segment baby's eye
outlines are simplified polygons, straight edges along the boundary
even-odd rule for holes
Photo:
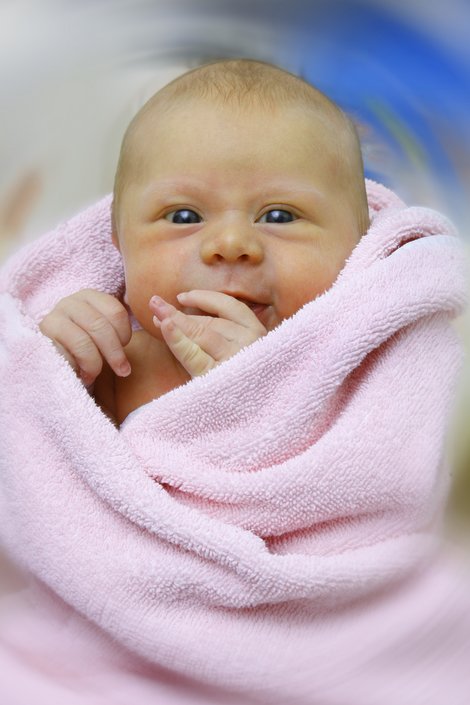
[[[199,223],[203,220],[196,212],[190,209],[179,209],[168,213],[165,215],[165,219],[175,224],[194,224]]]
[[[272,209],[261,216],[258,222],[265,223],[270,223],[281,224],[291,222],[297,218],[289,211],[281,209]]]

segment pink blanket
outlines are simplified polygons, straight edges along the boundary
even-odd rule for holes
[[[28,589],[0,604],[0,702],[4,705],[147,705],[166,704],[363,705],[469,705],[470,600],[466,581],[440,546],[439,529],[449,481],[444,442],[462,353],[450,320],[463,309],[466,288],[460,243],[448,221],[431,210],[405,207],[389,190],[368,182],[372,223],[332,288],[267,335],[215,369],[147,405],[119,431],[109,421],[36,324],[60,297],[87,286],[122,295],[122,262],[110,243],[109,197],[16,255],[1,272],[0,354],[2,387],[1,417],[0,536],[3,547],[31,579]]]

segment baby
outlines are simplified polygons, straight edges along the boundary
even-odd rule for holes
[[[296,76],[269,64],[248,60],[229,60],[210,64],[186,73],[155,94],[133,119],[125,135],[116,174],[112,211],[113,243],[122,255],[127,293],[123,302],[103,292],[87,289],[61,300],[40,325],[41,332],[51,339],[94,394],[96,401],[118,426],[135,409],[214,367],[274,328],[333,284],[343,265],[368,226],[368,210],[359,140],[350,119],[327,97]],[[141,329],[132,330],[129,312],[134,316]]]
[[[140,703],[222,703],[272,705],[316,703],[433,705],[468,703],[470,613],[466,573],[442,552],[438,534],[450,475],[444,440],[462,353],[450,320],[461,311],[465,293],[461,249],[448,221],[429,209],[409,208],[380,184],[367,185],[373,223],[363,239],[369,223],[361,154],[355,130],[337,106],[305,82],[273,66],[251,61],[224,61],[196,69],[168,85],[143,107],[126,132],[117,171],[111,223],[108,198],[21,252],[0,274],[0,330],[2,371],[0,507],[0,542],[28,577],[28,588],[0,608],[1,703]],[[97,406],[53,348],[51,340],[82,378]],[[347,263],[337,287],[319,300]],[[288,321],[307,302],[318,299]]]

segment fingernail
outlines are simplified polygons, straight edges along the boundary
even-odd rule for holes
[[[153,322],[156,327],[160,327],[160,320],[155,316],[153,316]]]
[[[126,361],[119,366],[118,371],[119,376],[125,377],[128,376],[131,372],[131,367],[128,361]]]
[[[94,380],[92,376],[82,370],[79,371],[79,376],[81,380],[86,387],[90,387],[93,384]]]
[[[187,293],[189,292],[182,292],[178,294],[177,293],[176,297],[178,300],[179,301],[183,301],[186,297],[187,299]]]
[[[160,306],[165,303],[163,299],[160,297],[156,295],[154,295],[150,300],[150,305],[159,306]]]

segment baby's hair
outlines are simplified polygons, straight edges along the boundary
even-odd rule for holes
[[[152,98],[148,102],[145,107],[152,108],[153,98],[160,99],[167,96],[172,102],[179,99],[185,100],[188,96],[217,101],[233,106],[237,105],[245,109],[251,107],[265,107],[269,109],[303,102],[321,109],[325,101],[333,111],[341,112],[336,104],[325,95],[301,78],[279,67],[269,63],[250,59],[230,59],[217,61],[205,64],[189,71],[168,84]]]
[[[229,59],[208,63],[187,72],[165,86],[148,100],[132,120],[124,136],[115,177],[113,207],[116,211],[133,159],[135,139],[142,125],[163,118],[176,108],[186,106],[191,99],[217,103],[241,110],[260,109],[274,111],[280,108],[298,106],[320,118],[330,127],[335,128],[335,145],[339,159],[345,166],[343,175],[345,188],[351,189],[357,206],[357,214],[362,234],[368,227],[368,211],[364,180],[364,172],[359,137],[353,121],[327,96],[300,77],[269,63],[250,59]]]

